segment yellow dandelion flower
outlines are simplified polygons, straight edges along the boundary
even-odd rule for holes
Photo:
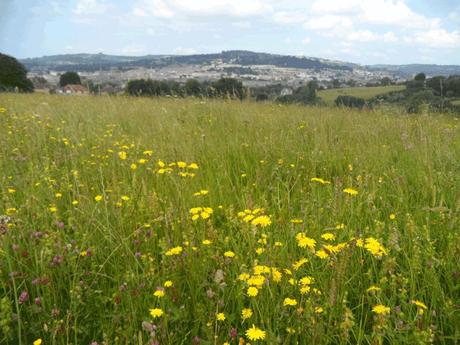
[[[315,248],[316,242],[314,239],[308,237],[303,233],[298,233],[296,236],[297,243],[299,247],[304,248],[308,248],[312,250],[316,249]]]
[[[377,292],[381,290],[381,288],[373,285],[371,286],[365,291],[370,292]]]
[[[167,280],[163,285],[164,287],[168,288],[173,286],[173,282],[171,280]]]
[[[205,239],[207,240],[203,240],[202,243],[204,245],[208,245],[212,244],[212,241]]]
[[[166,256],[170,256],[179,255],[182,253],[183,249],[181,246],[177,246],[177,247],[172,248],[168,250],[165,254]]]
[[[102,201],[103,197],[102,195],[96,195],[94,199],[97,203],[98,202]]]
[[[41,345],[42,344],[42,340],[43,339],[39,338],[33,342],[33,345]]]
[[[126,160],[127,158],[127,153],[125,151],[122,151],[118,152],[118,157],[122,160]]]
[[[243,320],[245,320],[251,318],[253,314],[252,310],[249,308],[244,308],[241,313],[241,316]]]
[[[294,299],[289,298],[285,298],[283,302],[283,306],[295,306],[297,305],[297,301]]]
[[[358,191],[352,188],[347,188],[343,189],[343,192],[351,196],[356,196],[358,193]]]
[[[217,321],[225,321],[226,318],[224,313],[219,313],[215,315],[217,316],[216,317]]]
[[[130,197],[125,195],[123,195],[122,197],[121,195],[121,200],[125,201],[129,201],[130,199]]]
[[[390,214],[389,216],[390,220],[395,220],[396,219],[396,215],[394,214]]]
[[[329,233],[325,233],[321,235],[321,238],[327,241],[332,241],[336,239],[334,238],[336,238],[334,234],[327,232]]]
[[[270,217],[265,215],[264,215],[254,218],[251,222],[251,224],[255,226],[259,225],[264,228],[272,224]]]
[[[329,254],[325,251],[321,249],[322,250],[319,250],[314,254],[321,259],[325,259],[329,257]]]
[[[157,289],[154,293],[153,295],[158,298],[161,298],[165,296],[165,291],[162,289]]]
[[[224,254],[225,257],[232,258],[236,255],[235,254],[233,251],[226,251]]]
[[[252,286],[250,286],[247,290],[247,292],[248,296],[252,297],[256,297],[257,296],[259,291],[256,287]]]
[[[162,309],[158,308],[154,308],[149,310],[150,314],[154,319],[157,318],[161,317],[164,313]]]
[[[375,305],[372,309],[373,312],[379,315],[386,315],[390,313],[390,308],[381,304]]]
[[[245,334],[248,339],[252,341],[261,340],[265,339],[266,335],[266,332],[258,328],[253,324],[252,327],[247,330],[246,330]]]

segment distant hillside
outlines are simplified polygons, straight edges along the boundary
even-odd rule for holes
[[[165,55],[129,56],[120,56],[101,54],[77,54],[46,56],[37,58],[29,58],[21,60],[28,70],[32,72],[49,71],[49,70],[60,71],[66,71],[70,70],[90,72],[99,70],[120,69],[162,67],[175,64],[210,64],[215,61],[219,60],[225,63],[233,63],[245,66],[256,65],[271,65],[279,67],[309,69],[352,70],[355,64],[335,62],[322,59],[251,52],[249,51],[222,51],[224,52],[213,54],[177,55]]]
[[[50,70],[60,72],[72,70],[79,72],[85,72],[104,71],[116,69],[121,70],[126,70],[138,68],[157,68],[175,65],[208,65],[217,62],[239,65],[245,68],[249,66],[264,65],[288,68],[311,69],[319,71],[328,69],[338,71],[351,71],[357,69],[373,72],[383,71],[399,77],[406,78],[422,72],[430,76],[460,74],[460,65],[452,65],[417,64],[399,65],[372,65],[364,66],[352,63],[316,58],[253,52],[240,50],[232,50],[219,53],[186,55],[161,55],[125,56],[100,54],[73,54],[57,55],[23,59],[21,61],[30,72],[45,72]]]
[[[441,75],[443,76],[456,75],[460,74],[460,65],[447,65],[425,64],[408,64],[406,65],[379,65],[365,66],[371,70],[382,70],[386,71],[406,77],[410,77],[418,73],[424,73],[429,76],[437,76]]]

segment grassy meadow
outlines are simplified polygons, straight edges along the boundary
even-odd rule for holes
[[[362,98],[366,100],[378,95],[394,91],[401,91],[405,89],[405,85],[392,85],[388,86],[366,87],[352,87],[332,89],[322,90],[318,91],[318,96],[324,101],[328,104],[332,105],[335,101],[338,96],[352,96]]]
[[[412,116],[387,110],[363,111],[214,100],[0,94],[0,344],[81,344],[85,345],[140,344],[460,344],[460,128],[458,118],[439,115]]]

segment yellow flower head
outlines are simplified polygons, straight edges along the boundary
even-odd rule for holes
[[[251,309],[249,308],[244,308],[241,313],[242,319],[245,320],[250,318],[251,316],[252,318],[253,313]]]
[[[386,315],[390,313],[390,308],[381,304],[375,305],[372,309],[373,312],[379,315]]]
[[[216,317],[217,321],[225,321],[226,318],[224,313],[219,313],[215,315],[217,316]]]
[[[154,308],[149,310],[150,314],[154,319],[157,318],[161,317],[164,313],[162,309],[156,308]]]
[[[265,339],[266,333],[266,332],[258,328],[253,324],[252,327],[247,330],[246,331],[245,333],[247,338],[252,341],[261,340]]]

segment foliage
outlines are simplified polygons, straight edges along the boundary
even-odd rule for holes
[[[60,76],[60,78],[59,83],[61,87],[63,87],[70,84],[70,85],[74,85],[78,84],[79,85],[81,84],[81,80],[79,75],[77,72],[69,71],[64,73]]]
[[[362,109],[366,104],[365,100],[362,98],[351,96],[338,96],[336,100],[335,99],[335,104],[338,106],[343,106],[347,107],[354,108]]]
[[[313,80],[307,83],[307,85],[297,88],[292,95],[279,96],[278,101],[284,103],[288,103],[309,104],[311,105],[320,103],[320,100],[317,96],[316,92],[318,88],[318,83]]]
[[[0,94],[0,344],[56,344],[236,344],[248,341],[254,344],[455,344],[460,335],[458,304],[460,240],[459,189],[460,125],[456,118],[445,116],[399,116],[391,111],[362,112],[351,109],[328,108],[205,99],[109,97]]]
[[[34,88],[32,83],[27,77],[27,72],[24,66],[20,63],[14,57],[0,53],[0,91],[14,91],[16,88],[23,92],[32,92]]]

